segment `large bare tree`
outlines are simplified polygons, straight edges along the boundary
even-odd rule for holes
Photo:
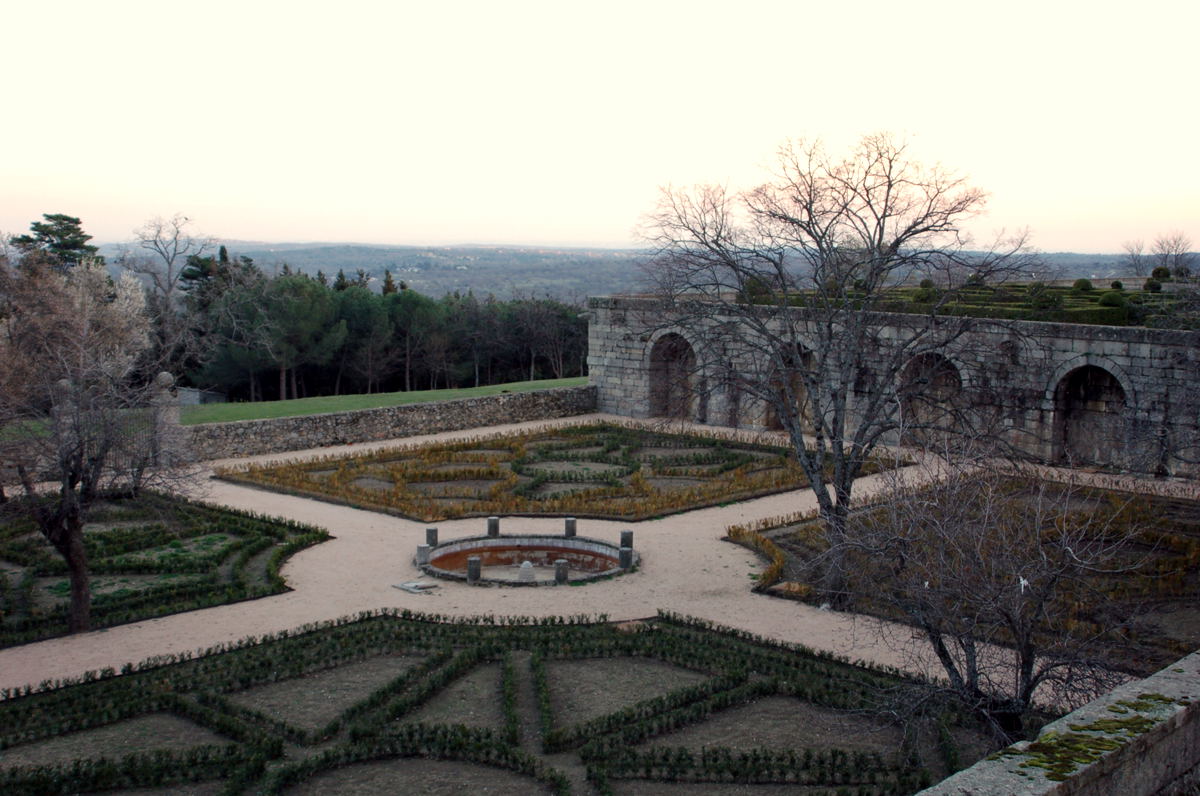
[[[194,347],[198,341],[192,331],[196,321],[185,312],[183,275],[188,266],[212,247],[212,239],[193,231],[191,218],[178,213],[169,218],[155,217],[134,231],[135,244],[123,247],[116,260],[118,266],[136,275],[147,288],[147,309],[152,320],[156,360],[173,369],[182,369],[185,363],[196,354]]]
[[[664,191],[658,208],[647,221],[645,236],[657,250],[646,271],[662,301],[661,325],[683,331],[697,345],[698,382],[766,408],[772,424],[785,431],[816,496],[831,546],[822,583],[829,602],[844,601],[844,555],[854,483],[879,445],[893,439],[903,425],[953,427],[972,418],[942,354],[950,345],[964,345],[978,321],[946,312],[963,293],[1029,268],[1023,233],[979,249],[962,226],[983,211],[986,195],[943,167],[925,167],[909,158],[905,146],[884,135],[868,136],[845,158],[830,155],[819,143],[792,143],[781,149],[773,180],[739,193],[720,186]],[[883,315],[895,286],[923,284],[919,314]]]
[[[1114,601],[1104,586],[1106,580],[1136,569],[1142,561],[1131,543],[1139,532],[1138,512],[1128,500],[1112,501],[1088,490],[1048,480],[1042,470],[990,457],[993,447],[957,443],[929,453],[918,467],[888,471],[886,498],[851,514],[849,585],[855,609],[908,623],[915,633],[881,625],[887,643],[916,660],[926,660],[932,650],[952,695],[989,727],[1001,746],[1021,738],[1024,719],[1040,700],[1075,707],[1103,693],[1124,679],[1105,650],[1134,617],[1130,604]]]
[[[130,276],[113,282],[100,262],[85,260],[65,273],[40,263],[0,264],[0,429],[0,479],[22,493],[18,499],[4,501],[4,511],[28,517],[63,558],[68,568],[70,585],[69,630],[75,632],[88,629],[90,621],[90,589],[83,529],[89,507],[109,490],[137,491],[180,462],[172,449],[176,442],[164,427],[171,419],[162,394],[169,385],[170,377],[149,382],[135,378],[141,356],[150,348],[150,327],[142,287]]]

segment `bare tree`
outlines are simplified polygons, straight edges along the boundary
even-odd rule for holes
[[[102,263],[85,260],[64,274],[49,267],[0,264],[0,376],[0,427],[4,428],[0,475],[24,494],[21,500],[5,501],[5,511],[28,516],[67,563],[71,590],[68,628],[73,632],[89,629],[90,590],[82,530],[89,507],[110,489],[135,492],[169,472],[180,459],[163,427],[172,421],[161,395],[171,380],[144,383],[133,379],[139,358],[150,345],[150,326],[143,291],[131,276],[112,283]]]
[[[1135,275],[1141,277],[1146,276],[1149,270],[1149,259],[1145,253],[1143,240],[1137,239],[1121,244],[1125,254],[1121,264]]]
[[[822,585],[830,602],[844,601],[845,566],[840,553],[848,542],[847,523],[854,485],[879,444],[893,439],[915,407],[940,403],[948,414],[934,424],[946,428],[972,419],[967,407],[929,389],[939,379],[948,394],[956,392],[940,363],[947,346],[965,344],[977,321],[945,312],[964,292],[1028,269],[1024,234],[975,251],[961,224],[981,212],[986,195],[940,167],[927,168],[908,160],[904,146],[881,134],[865,138],[845,160],[828,155],[819,144],[791,144],[780,151],[777,175],[771,182],[738,194],[712,185],[689,191],[665,190],[658,209],[648,220],[646,236],[658,250],[646,269],[662,301],[661,326],[684,330],[691,340],[700,342],[696,364],[709,388],[720,387],[728,404],[735,400],[766,407],[771,423],[786,433],[815,494],[833,553],[827,559]],[[921,314],[883,315],[895,286],[921,281],[929,287]]]
[[[1138,564],[1128,548],[1138,529],[1128,502],[1114,503],[1078,488],[1048,481],[1043,474],[958,449],[949,457],[929,456],[919,468],[889,471],[886,499],[852,514],[849,587],[856,609],[907,622],[916,632],[885,631],[887,641],[917,659],[934,652],[954,697],[985,722],[1002,746],[1020,738],[1023,721],[1039,694],[1066,705],[1079,705],[1110,689],[1122,679],[1102,650],[1131,619],[1130,612],[1102,590],[1103,578],[1134,569]]]
[[[1175,232],[1158,236],[1154,243],[1152,254],[1156,266],[1167,268],[1173,277],[1186,278],[1191,275],[1191,269],[1195,256],[1190,250],[1191,240],[1181,232]]]
[[[191,219],[178,213],[168,219],[156,216],[134,231],[135,248],[125,247],[117,257],[117,265],[138,276],[147,286],[149,311],[154,323],[156,359],[163,367],[180,364],[192,353],[190,344],[195,342],[191,332],[192,324],[183,311],[181,277],[191,260],[202,256],[213,244],[212,238],[191,232]]]

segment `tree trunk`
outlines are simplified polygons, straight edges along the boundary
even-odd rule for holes
[[[279,372],[279,400],[286,400],[287,396],[287,369],[281,366]]]
[[[845,607],[849,601],[846,570],[847,512],[844,504],[834,503],[832,511],[822,512],[826,527],[826,537],[830,546],[824,555],[823,570],[821,574],[821,587],[827,601],[835,608]]]
[[[84,632],[90,629],[90,609],[91,595],[86,553],[83,542],[83,526],[82,517],[76,512],[70,512],[62,521],[61,536],[55,546],[62,556],[68,568],[70,587],[70,601],[68,613],[68,632],[73,633]]]
[[[405,339],[404,368],[404,389],[406,392],[411,391],[411,344],[407,334]]]

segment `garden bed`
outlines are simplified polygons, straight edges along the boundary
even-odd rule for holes
[[[92,589],[92,626],[98,628],[279,593],[287,588],[278,570],[290,554],[329,538],[324,531],[297,523],[147,493],[137,499],[114,498],[95,507],[83,532]],[[70,592],[65,561],[28,521],[14,520],[0,527],[0,646],[11,646],[67,633],[66,611]]]
[[[1085,587],[1092,598],[1061,606],[1073,628],[1092,629],[1100,637],[1112,616],[1133,616],[1118,632],[1108,633],[1101,646],[1105,660],[1115,669],[1144,678],[1200,646],[1200,502],[1093,489],[1079,492],[1070,498],[1069,508],[1073,523],[1089,517],[1103,533],[1130,533],[1129,537],[1108,567],[1114,571],[1093,573]],[[756,550],[771,562],[756,578],[758,590],[775,596],[819,602],[823,599],[813,584],[809,564],[826,550],[820,520],[806,519],[788,522],[768,521],[755,528],[734,527],[727,530],[730,538]],[[847,609],[904,622],[905,616],[885,610],[866,596]],[[887,569],[881,567],[877,576],[887,578]]]
[[[772,794],[910,794],[982,753],[976,729],[944,704],[905,718],[906,734],[896,722],[892,700],[909,679],[673,615],[618,626],[584,618],[444,620],[406,612],[381,612],[162,662],[86,676],[79,684],[50,684],[34,693],[4,693],[0,708],[0,761],[0,790],[7,794],[49,794],[91,791],[238,793],[401,792]],[[151,723],[166,721],[168,732],[146,732]],[[85,737],[103,738],[102,744],[75,744]]]
[[[610,424],[594,424],[537,432],[498,435],[404,449],[385,449],[366,454],[330,456],[310,461],[239,466],[217,470],[218,477],[240,483],[390,513],[424,522],[463,517],[498,515],[543,515],[638,520],[800,488],[808,483],[789,449],[698,435],[675,434]],[[879,469],[875,462],[868,462],[865,473]]]

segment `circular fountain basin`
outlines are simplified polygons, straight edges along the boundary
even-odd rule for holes
[[[510,586],[555,585],[555,562],[561,559],[567,561],[567,582],[576,583],[624,574],[627,570],[620,567],[620,548],[614,544],[589,538],[548,535],[486,536],[464,538],[441,544],[429,551],[429,563],[419,565],[426,574],[437,577],[467,581],[467,558],[478,555],[481,560],[481,575],[479,582]],[[522,576],[522,566],[526,561],[531,565]],[[632,562],[637,563],[636,551]]]

